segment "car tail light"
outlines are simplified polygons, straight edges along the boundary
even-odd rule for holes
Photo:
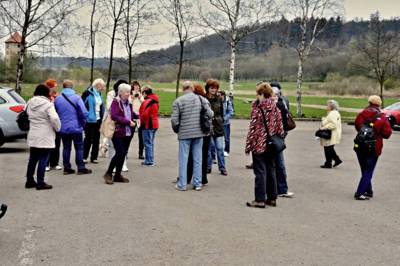
[[[16,105],[18,106],[13,106],[9,108],[10,110],[14,112],[19,113],[23,111],[25,107],[24,105]]]

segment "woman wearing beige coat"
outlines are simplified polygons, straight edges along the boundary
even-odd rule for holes
[[[27,113],[29,117],[30,127],[27,138],[27,143],[30,148],[30,153],[26,176],[27,180],[25,186],[27,188],[36,188],[37,190],[50,189],[53,187],[44,182],[45,171],[51,150],[55,148],[55,141],[56,133],[61,129],[61,122],[53,104],[50,100],[49,95],[49,89],[44,85],[40,85],[36,87],[33,98],[28,101],[26,108]],[[36,168],[37,165],[37,181],[36,183],[33,176]]]
[[[342,135],[341,115],[338,111],[339,107],[338,103],[334,100],[329,100],[327,103],[327,109],[328,113],[326,117],[323,117],[320,129],[323,130],[331,130],[332,134],[331,139],[326,139],[320,138],[321,144],[324,148],[325,158],[325,163],[320,168],[332,168],[332,161],[334,161],[333,167],[339,166],[342,162],[336,153],[334,146],[340,143]]]

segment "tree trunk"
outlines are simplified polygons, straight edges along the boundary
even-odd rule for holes
[[[297,104],[297,117],[300,118],[302,117],[302,109],[301,105],[302,101],[302,91],[303,73],[303,60],[302,56],[299,56],[298,64],[297,83],[297,96],[296,100]]]
[[[90,82],[92,83],[94,79],[94,57],[95,47],[93,44],[91,47],[91,67],[90,78]]]
[[[380,86],[380,95],[382,102],[382,103],[381,107],[383,108],[385,107],[384,102],[384,97],[383,93],[384,89],[384,82],[382,81],[379,82]]]
[[[229,89],[231,94],[233,95],[234,91],[235,81],[235,68],[236,50],[236,45],[233,43],[230,44],[231,48],[231,53],[230,64],[229,81]]]
[[[18,53],[17,74],[16,72],[16,84],[15,89],[18,94],[21,94],[22,90],[23,77],[24,69],[24,62],[26,50],[25,45],[25,41],[23,40],[20,45],[20,49]]]
[[[180,41],[180,53],[178,69],[177,75],[176,88],[176,98],[178,98],[179,94],[179,89],[181,76],[183,63],[184,47],[184,41]]]
[[[132,51],[133,50],[129,49],[128,58],[128,81],[130,85],[132,81],[132,70],[133,68],[132,63],[133,65]]]
[[[118,22],[114,22],[114,24],[111,41],[111,45],[110,58],[109,63],[108,74],[106,86],[106,93],[108,93],[111,79],[112,72],[113,60],[113,54],[115,38],[117,23]]]

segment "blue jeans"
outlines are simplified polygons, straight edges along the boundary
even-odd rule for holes
[[[27,181],[34,181],[34,177],[33,177],[37,164],[37,184],[39,185],[43,185],[44,183],[45,169],[47,165],[49,158],[50,153],[52,149],[38,148],[31,147],[30,150],[29,163],[28,161],[27,171],[26,178],[27,176]]]
[[[152,129],[143,129],[142,133],[143,135],[143,140],[145,148],[145,159],[144,164],[148,164],[149,165],[154,164],[154,141],[156,130]]]
[[[188,164],[189,152],[191,151],[192,155],[193,165],[193,187],[200,187],[202,184],[202,154],[203,138],[193,138],[189,139],[179,140],[179,176],[178,187],[181,189],[186,189],[187,181],[187,168]]]
[[[214,143],[216,151],[218,163],[219,171],[225,171],[226,169],[225,165],[224,150],[224,138],[223,136],[219,137],[212,136],[211,139]],[[208,159],[208,169],[210,169],[213,167],[212,166],[211,145],[210,144]]]
[[[209,156],[210,154],[212,160],[213,162],[216,158],[216,150],[213,138],[210,138],[209,147],[209,152],[210,150]]]
[[[64,169],[71,169],[71,166],[70,159],[72,147],[72,143],[74,144],[75,152],[75,162],[78,168],[78,171],[81,170],[85,169],[85,165],[83,161],[83,134],[81,133],[75,133],[71,134],[61,134],[62,141],[63,145],[63,163]]]
[[[277,184],[278,194],[285,194],[288,192],[287,177],[285,165],[284,155],[283,151],[276,155],[275,160],[275,165]]]
[[[225,146],[225,152],[229,153],[230,151],[230,134],[231,130],[230,128],[230,124],[225,124],[224,127]]]
[[[357,155],[362,175],[357,189],[356,196],[358,196],[362,195],[367,192],[368,193],[373,193],[372,188],[372,182],[371,182],[376,164],[377,164],[378,158],[375,154],[369,154],[361,153],[357,152]]]

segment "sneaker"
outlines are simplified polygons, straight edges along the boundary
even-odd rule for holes
[[[86,165],[89,161],[87,159],[83,159],[83,161]]]
[[[365,192],[364,195],[365,196],[369,198],[373,198],[373,192]]]
[[[281,194],[278,195],[278,197],[290,198],[294,198],[295,193],[291,192],[288,191],[288,192]]]
[[[229,153],[225,151],[224,152],[224,157],[229,157]]]
[[[129,170],[126,165],[123,165],[122,172],[128,172]]]
[[[221,175],[226,176],[228,175],[228,172],[225,170],[221,170],[220,173]]]
[[[116,173],[116,168],[114,168],[112,173]]]
[[[63,174],[66,175],[74,174],[75,172],[75,170],[73,169],[65,169],[64,167],[64,171]]]
[[[364,195],[356,195],[354,196],[355,200],[369,200],[370,198]]]
[[[34,180],[29,180],[31,181],[27,181],[25,184],[25,188],[27,189],[36,188],[37,184]]]
[[[332,165],[324,164],[325,165],[321,165],[320,168],[327,169],[331,169],[332,167]]]
[[[45,171],[48,172],[52,169],[48,166],[46,166]]]
[[[62,167],[59,165],[58,165],[54,167],[51,167],[51,170],[62,170]]]
[[[112,175],[107,173],[105,173],[103,177],[105,181],[106,184],[112,185],[113,183]]]
[[[186,191],[186,188],[181,188],[177,185],[175,185],[175,189],[179,191]]]
[[[252,202],[247,202],[246,205],[247,207],[260,208],[264,208],[266,207],[265,202],[250,201]]]
[[[151,167],[156,165],[153,163],[148,163],[142,162],[141,165],[144,166],[148,166]]]
[[[37,185],[36,188],[38,190],[48,190],[53,188],[52,186],[46,183],[42,183],[44,184]]]
[[[90,161],[92,162],[90,163],[94,164],[98,164],[99,163],[97,159],[95,159]]]
[[[202,186],[196,186],[198,187],[194,187],[192,188],[196,191],[201,191],[202,190]]]
[[[83,169],[78,170],[77,175],[81,175],[90,174],[92,173],[92,170],[85,168]]]

